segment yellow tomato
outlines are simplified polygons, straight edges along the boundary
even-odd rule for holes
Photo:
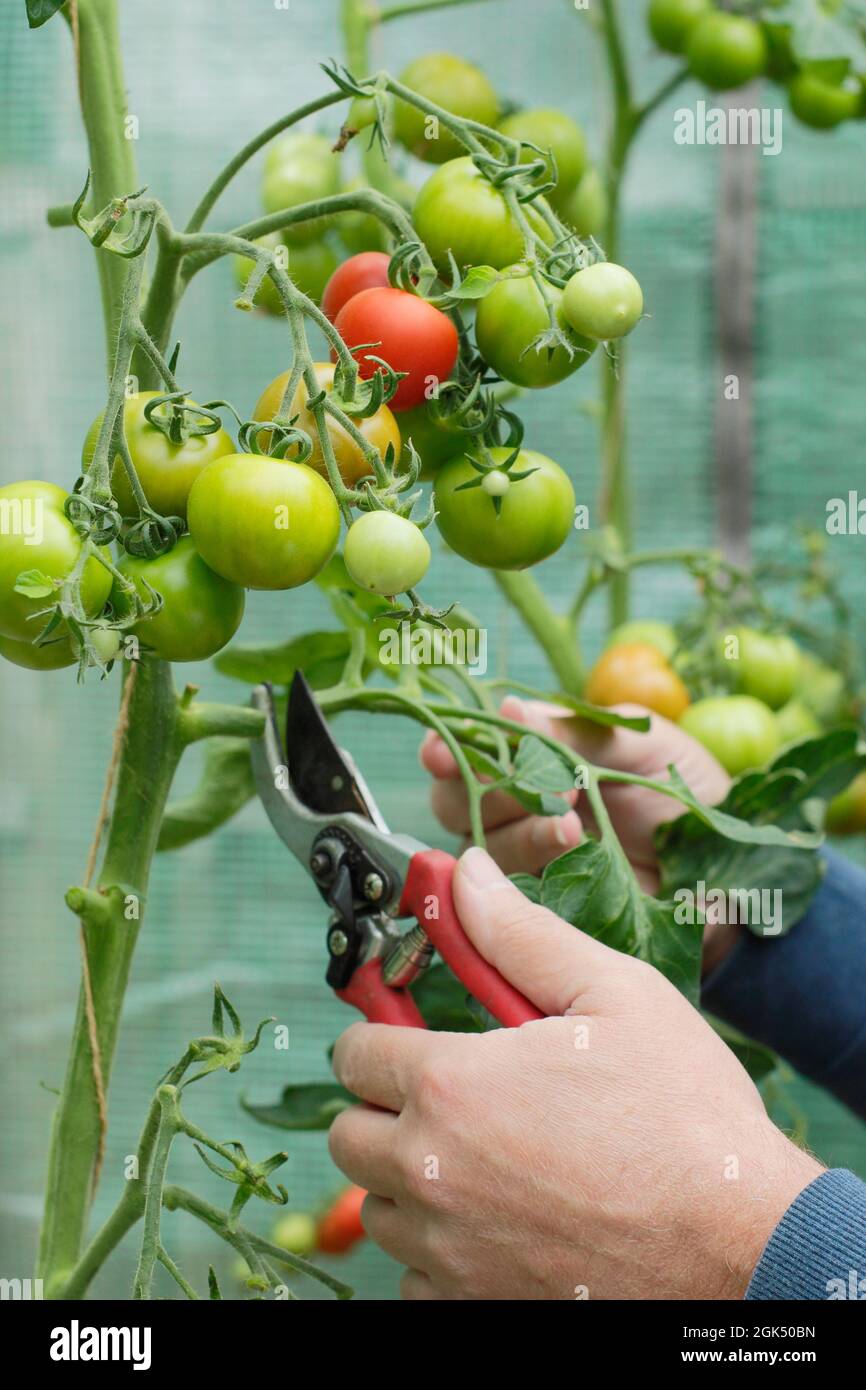
[[[342,425],[329,418],[328,430],[337,463],[344,483],[350,487],[372,472],[360,446]],[[388,406],[382,405],[372,417],[354,417],[354,422],[364,438],[378,449],[383,458],[389,445],[393,445],[396,459],[401,455],[401,438],[397,421]],[[298,386],[289,413],[290,417],[297,415],[296,426],[308,433],[313,443],[313,455],[305,462],[327,478],[327,470],[314,417],[307,407],[309,395],[302,381]],[[266,388],[255,407],[253,418],[257,420],[273,420],[277,415],[289,378],[289,373],[282,373]],[[333,389],[334,367],[331,363],[315,363],[318,384],[329,393]],[[259,447],[266,447],[266,436],[261,435]],[[291,449],[286,457],[293,457]]]
[[[590,673],[585,690],[586,698],[593,703],[604,706],[627,702],[642,705],[674,721],[678,720],[690,703],[689,694],[682,680],[669,665],[660,651],[647,643],[625,643],[610,648],[602,654]]]

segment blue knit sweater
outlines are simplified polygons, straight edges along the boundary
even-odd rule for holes
[[[704,982],[703,1003],[709,1011],[777,1051],[806,1076],[828,1089],[866,1120],[866,874],[835,853],[826,850],[827,874],[807,914],[786,937],[760,939],[746,932],[722,965]],[[832,1170],[819,1176],[799,1195],[771,1235],[749,1284],[746,1299],[777,1300],[866,1298],[866,1184],[846,1170]]]

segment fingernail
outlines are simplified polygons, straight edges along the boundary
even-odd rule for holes
[[[467,849],[458,861],[460,870],[473,885],[480,888],[489,888],[500,884],[504,881],[504,876],[495,862],[486,851],[476,846]]]

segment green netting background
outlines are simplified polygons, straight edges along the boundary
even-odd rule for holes
[[[263,1047],[240,1075],[204,1083],[189,1095],[189,1112],[214,1134],[241,1138],[259,1155],[281,1146],[282,1135],[249,1122],[237,1105],[241,1092],[272,1099],[285,1081],[328,1077],[325,1049],[349,1017],[323,986],[323,918],[317,897],[253,805],[217,837],[158,860],[133,974],[111,1095],[111,1129],[100,1213],[119,1184],[155,1081],[190,1037],[208,1028],[211,982],[218,978],[249,1023],[273,1012],[292,1029],[289,1055]],[[79,973],[76,925],[61,903],[64,888],[80,878],[102,785],[116,707],[118,680],[77,689],[70,672],[38,677],[4,664],[0,674],[0,871],[3,910],[0,1207],[0,1273],[26,1274],[33,1259],[53,1088],[61,1083]],[[779,158],[761,158],[757,293],[755,541],[785,548],[798,517],[821,525],[826,499],[858,486],[862,476],[862,406],[866,356],[862,311],[866,234],[865,127],[847,127],[828,139],[789,124]],[[75,196],[87,163],[76,105],[69,39],[61,21],[28,34],[21,2],[0,8],[0,304],[3,308],[1,481],[36,475],[71,485],[83,432],[103,401],[102,333],[91,252],[81,236],[44,227],[44,208]],[[658,112],[644,134],[628,178],[623,259],[639,275],[652,316],[633,339],[629,412],[638,539],[656,546],[715,540],[713,418],[721,387],[715,349],[714,262],[720,149],[674,145],[671,114],[679,96]],[[130,110],[140,119],[139,173],[180,223],[226,155],[277,115],[325,89],[316,62],[341,53],[336,0],[293,0],[288,14],[266,0],[254,4],[126,0],[121,6]],[[585,124],[597,153],[603,134],[603,76],[588,24],[565,0],[497,2],[393,23],[382,37],[375,61],[396,71],[414,54],[446,46],[483,65],[501,91],[526,104],[557,103]],[[247,410],[286,361],[280,327],[233,311],[231,271],[222,264],[195,282],[177,327],[183,343],[183,379],[201,399],[227,396]],[[365,770],[392,824],[438,843],[412,729],[352,719],[343,725],[346,741],[362,741]],[[590,505],[596,497],[596,438],[586,407],[596,388],[592,367],[563,386],[521,403],[531,445],[562,460]],[[458,595],[490,624],[493,659],[525,679],[542,678],[538,657],[484,574],[441,555],[424,590],[432,602]],[[866,1171],[864,1129],[828,1098],[798,1081],[793,1095],[810,1117],[810,1141],[823,1159]],[[243,637],[288,635],[329,619],[313,587],[298,592],[250,596]],[[340,1183],[320,1135],[291,1137],[287,1180],[293,1204],[309,1205]],[[214,1242],[186,1216],[167,1217],[167,1245],[201,1284],[207,1259],[226,1269]],[[387,1257],[365,1249],[340,1265],[363,1298],[393,1297],[398,1273]],[[672,616],[689,600],[686,586],[666,572],[643,573],[634,601],[637,614]],[[631,45],[644,88],[662,81],[668,66],[643,37],[638,3],[626,4]],[[248,169],[220,204],[220,226],[246,219],[257,207],[258,168]],[[862,541],[835,541],[849,598],[863,605]],[[136,1250],[129,1240],[94,1288],[101,1297],[125,1296]],[[178,1146],[173,1175],[220,1202],[226,1189]],[[554,597],[569,593],[576,579],[573,551],[547,563],[543,579]],[[216,697],[244,698],[244,692],[204,666],[178,671]],[[182,792],[195,779],[196,759],[190,756],[177,785]],[[601,611],[593,613],[589,638],[600,641]]]

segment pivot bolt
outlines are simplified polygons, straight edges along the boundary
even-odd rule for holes
[[[345,932],[338,928],[334,928],[330,933],[328,939],[328,945],[331,955],[338,957],[345,955],[349,946],[349,941]]]
[[[310,861],[310,867],[312,872],[317,879],[325,877],[331,869],[331,859],[329,854],[323,850],[317,850],[312,855]]]
[[[382,877],[377,873],[369,873],[364,880],[364,892],[366,897],[371,901],[378,901],[383,895],[385,886]]]

